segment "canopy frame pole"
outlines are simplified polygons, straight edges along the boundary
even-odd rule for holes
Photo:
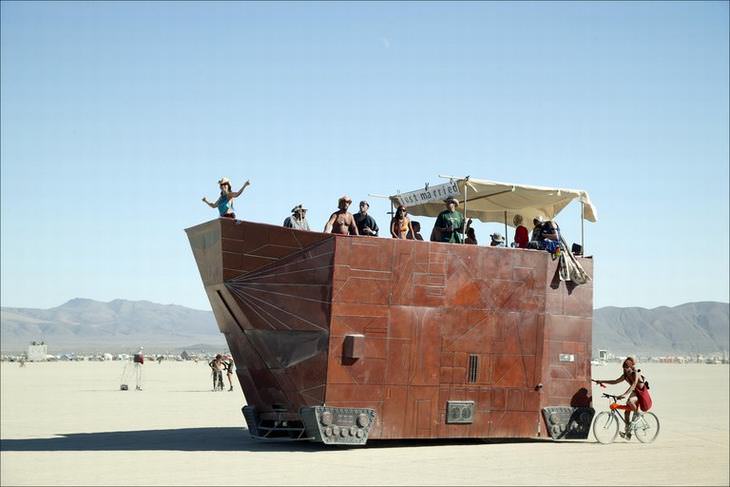
[[[507,214],[507,211],[505,209],[504,213],[504,217],[505,235],[505,247],[508,247],[508,240],[509,242],[508,235]]]
[[[378,198],[387,199],[389,200],[391,209],[390,215],[393,216],[394,204],[392,199],[391,196],[385,195],[376,194],[372,193],[368,193],[369,196]]]
[[[468,190],[468,176],[464,182],[464,232],[462,235],[462,244],[466,244],[466,232],[467,212]]]
[[[584,210],[585,204],[581,200],[581,256],[585,256],[584,232],[584,220],[585,222],[584,214],[585,208]]]

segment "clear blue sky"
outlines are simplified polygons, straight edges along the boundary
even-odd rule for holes
[[[73,297],[142,299],[209,309],[183,228],[217,217],[200,197],[216,198],[218,178],[228,175],[237,187],[247,178],[253,183],[234,207],[244,219],[280,224],[297,202],[308,206],[311,226],[321,228],[342,192],[359,201],[370,193],[391,194],[441,182],[437,174],[469,175],[483,179],[588,190],[598,210],[599,223],[586,223],[586,248],[595,258],[595,305],[654,307],[701,300],[728,301],[729,34],[727,2],[498,3],[107,3],[1,3],[2,306],[54,307]],[[580,241],[579,208],[573,204],[557,219],[568,241]],[[369,198],[380,227],[387,227],[388,201]],[[480,223],[476,231],[481,243],[501,225]],[[434,220],[421,218],[426,234]]]

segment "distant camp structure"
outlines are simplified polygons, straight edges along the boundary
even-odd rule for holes
[[[48,348],[47,344],[43,341],[38,342],[32,341],[28,347],[26,356],[28,361],[35,362],[46,361],[48,356]]]

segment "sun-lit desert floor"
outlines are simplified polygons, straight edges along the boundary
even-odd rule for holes
[[[149,363],[144,365],[144,391],[119,391],[122,362],[30,363],[21,369],[17,363],[1,363],[0,484],[5,485],[263,485],[305,484],[312,485],[483,485],[487,484],[552,485],[729,485],[729,367],[725,365],[676,365],[640,364],[651,382],[656,414],[660,417],[662,429],[656,443],[646,445],[619,439],[612,445],[600,445],[592,441],[556,442],[549,441],[507,442],[452,441],[372,441],[364,448],[334,448],[308,443],[271,443],[250,439],[240,411],[244,400],[237,383],[233,392],[212,392],[207,364],[188,362]],[[619,374],[618,363],[594,368],[594,378],[614,378]],[[593,400],[599,411],[607,406],[606,400]],[[608,391],[623,392],[623,386],[614,386]],[[600,396],[601,389],[594,389],[594,397]]]

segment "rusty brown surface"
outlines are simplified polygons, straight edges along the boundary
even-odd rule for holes
[[[557,262],[542,251],[329,235],[260,224],[219,219],[187,230],[215,316],[231,347],[247,402],[265,412],[275,404],[295,413],[302,406],[322,405],[375,409],[378,417],[369,438],[506,437],[546,436],[539,410],[546,406],[589,405],[592,304],[592,281],[569,291],[564,283],[555,281]],[[277,368],[265,365],[257,330],[286,334],[308,332],[310,342],[318,331],[327,334],[325,350],[290,366]],[[475,401],[475,416],[472,424],[446,424],[446,401]],[[348,335],[363,335],[356,345],[358,358],[344,348]],[[592,259],[579,259],[592,276]],[[207,235],[208,251],[199,250],[202,235]],[[560,354],[573,355],[574,362],[559,361]],[[470,359],[475,371],[469,376]],[[218,233],[221,245],[213,245]]]

